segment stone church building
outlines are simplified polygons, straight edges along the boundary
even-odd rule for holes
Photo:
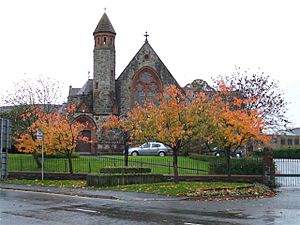
[[[116,61],[115,58],[115,49],[116,33],[106,13],[104,13],[97,26],[93,34],[94,38],[93,63],[93,79],[88,79],[84,85],[80,88],[73,88],[71,85],[69,89],[68,103],[74,102],[77,106],[76,116],[75,120],[88,124],[87,129],[81,132],[92,140],[92,144],[79,143],[76,150],[77,152],[89,154],[96,154],[100,152],[115,151],[122,151],[122,145],[119,137],[106,137],[101,132],[101,124],[110,114],[121,115],[126,115],[136,102],[141,103],[147,99],[153,98],[162,91],[164,86],[173,85],[180,86],[177,82],[151,46],[147,40],[148,34],[145,35],[145,42],[120,75],[116,79],[115,68]]]

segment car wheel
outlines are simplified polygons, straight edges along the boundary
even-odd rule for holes
[[[215,153],[215,156],[219,157],[220,155],[220,153]]]
[[[139,153],[135,151],[130,154],[133,156],[138,156],[139,154]]]
[[[159,154],[157,155],[161,156],[165,156],[167,154],[164,152],[159,152]]]

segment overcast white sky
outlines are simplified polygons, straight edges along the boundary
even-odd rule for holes
[[[66,99],[69,85],[76,87],[82,87],[88,76],[88,71],[93,71],[93,38],[92,34],[106,7],[108,15],[117,33],[116,40],[116,74],[119,75],[143,44],[145,30],[150,33],[149,42],[173,75],[182,86],[198,78],[203,79],[211,83],[211,77],[233,73],[235,65],[255,71],[259,68],[274,79],[279,81],[280,87],[285,93],[286,100],[290,102],[288,116],[295,127],[300,127],[300,67],[299,63],[300,53],[300,1],[284,0],[280,1],[272,0],[188,0],[184,1],[178,0],[45,0],[10,0],[0,2],[0,74],[1,78],[0,87],[0,94],[4,95],[6,90],[11,89],[15,80],[26,78],[33,78],[41,75],[51,77],[60,81],[64,84],[64,93]]]

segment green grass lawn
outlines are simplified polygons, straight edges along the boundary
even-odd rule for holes
[[[86,186],[86,181],[82,180],[43,180],[45,181],[37,180],[0,180],[0,183],[7,183],[28,185],[35,186],[52,186],[68,188],[74,188],[96,190],[112,190],[117,191],[136,192],[169,195],[188,197],[203,197],[207,198],[219,196],[217,197],[221,197],[228,198],[228,196],[245,196],[262,195],[271,196],[274,194],[270,189],[265,186],[260,184],[238,183],[216,182],[181,182],[177,184],[170,182],[157,183],[147,184],[143,184],[125,185],[105,187],[92,187]]]
[[[115,156],[98,156],[96,157],[88,156],[77,158],[72,159],[73,165],[73,171],[81,173],[98,173],[100,168],[107,167],[122,167],[124,164],[123,160],[125,156],[117,155],[119,156],[113,155]],[[173,168],[172,166],[173,160],[172,156],[158,157],[160,156],[129,156],[129,166],[140,167],[146,167],[152,169],[152,173],[167,174],[173,174]],[[25,154],[9,154],[9,160],[8,165],[9,171],[41,171],[37,166],[35,161],[31,155]],[[187,157],[179,156],[178,158],[179,174],[207,174],[208,162],[191,159]],[[69,167],[67,159],[55,158],[45,158],[45,171],[52,172],[69,172]]]

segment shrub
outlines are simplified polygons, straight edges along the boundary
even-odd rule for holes
[[[100,173],[113,174],[125,174],[132,173],[130,174],[145,173],[151,173],[151,169],[150,168],[134,167],[108,167],[104,168],[100,168]]]
[[[274,149],[273,154],[273,158],[278,158],[295,159],[300,159],[300,148],[283,148],[279,149]]]
[[[292,159],[300,159],[300,147],[282,147],[278,148],[274,148],[273,151],[273,158],[277,158]],[[254,151],[254,156],[261,157],[263,157],[263,150],[256,150],[258,151]]]
[[[263,163],[261,159],[249,159],[245,158],[243,159],[230,159],[230,170],[232,175],[262,175],[263,173]],[[208,173],[211,174],[227,174],[227,164],[226,160],[222,159],[217,159],[219,160],[209,161],[208,169]]]
[[[264,150],[261,149],[253,151],[253,157],[263,157],[263,151]]]

